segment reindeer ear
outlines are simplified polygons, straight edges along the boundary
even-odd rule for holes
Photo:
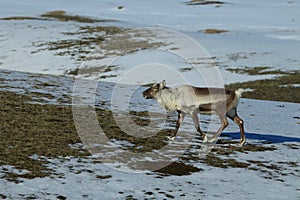
[[[166,83],[166,81],[164,80],[160,83],[159,87],[160,85],[160,89],[163,89],[165,87]]]

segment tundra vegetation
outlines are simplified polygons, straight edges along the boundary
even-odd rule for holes
[[[55,158],[62,159],[66,157],[89,158],[90,154],[86,149],[72,147],[77,144],[82,144],[74,126],[71,103],[71,98],[62,97],[65,105],[50,105],[44,103],[44,99],[58,98],[46,93],[35,93],[34,95],[29,92],[24,94],[20,94],[13,92],[5,91],[5,89],[17,90],[22,84],[9,88],[1,86],[7,81],[0,78],[0,86],[2,90],[0,93],[0,101],[1,105],[6,105],[1,107],[0,128],[1,132],[0,137],[0,165],[5,166],[13,166],[19,170],[25,170],[26,173],[11,172],[7,171],[3,177],[10,181],[19,182],[24,178],[31,178],[48,176],[53,177],[60,176],[52,169],[47,167],[48,158]],[[282,163],[277,166],[269,165],[267,161],[257,161],[253,160],[241,161],[236,159],[235,155],[242,153],[272,151],[276,151],[276,146],[269,144],[249,144],[241,148],[229,141],[221,138],[211,152],[203,158],[200,158],[191,153],[194,146],[191,146],[178,162],[157,171],[161,176],[174,175],[183,175],[204,170],[188,164],[185,161],[201,163],[211,166],[223,168],[229,168],[234,167],[252,170],[270,171],[270,175],[265,178],[276,178],[279,171],[277,168],[289,163]],[[99,108],[96,108],[99,123],[109,138],[122,141],[127,141],[135,145],[127,147],[129,151],[138,152],[144,152],[151,151],[162,148],[166,143],[166,136],[172,136],[174,129],[164,129],[154,136],[146,139],[132,137],[125,133],[118,127],[113,118],[111,111]],[[147,118],[148,112],[131,112],[131,113],[133,119],[137,124],[144,125],[148,124]],[[52,87],[53,83],[47,82],[47,79],[42,79],[46,82],[36,82],[35,89],[42,89],[46,87]],[[290,145],[289,148],[299,149],[300,147],[296,145]],[[65,87],[56,83],[56,87]],[[34,81],[25,79],[23,85],[28,81]],[[175,120],[169,122],[175,124]],[[41,76],[37,74],[36,77]]]

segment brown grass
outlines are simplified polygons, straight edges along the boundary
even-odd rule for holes
[[[279,101],[292,102],[296,103],[300,103],[300,87],[294,87],[293,84],[300,84],[300,75],[299,71],[286,72],[280,71],[264,71],[261,73],[258,72],[262,71],[261,68],[258,68],[253,70],[249,69],[237,72],[240,73],[246,73],[250,75],[254,75],[261,74],[259,75],[274,74],[278,74],[278,76],[272,79],[268,79],[252,81],[245,82],[239,83],[234,83],[226,86],[226,88],[233,89],[242,88],[247,89],[251,89],[254,91],[248,91],[243,93],[243,97],[247,98],[264,100]]]
[[[229,32],[228,30],[214,29],[206,29],[202,31],[203,33],[210,34],[218,34],[222,33]]]

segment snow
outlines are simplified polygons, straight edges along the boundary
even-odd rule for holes
[[[297,70],[299,61],[298,53],[300,49],[299,40],[300,30],[299,9],[300,5],[298,1],[289,1],[278,3],[278,1],[272,0],[266,2],[256,1],[249,2],[241,1],[229,1],[217,8],[213,5],[199,6],[188,6],[182,1],[178,0],[158,1],[147,1],[141,2],[132,0],[126,1],[100,1],[92,0],[85,2],[79,0],[70,2],[66,1],[62,2],[57,0],[51,1],[41,1],[29,0],[20,2],[14,0],[1,2],[0,17],[21,16],[29,16],[36,17],[48,11],[59,10],[64,10],[71,14],[81,15],[101,19],[112,19],[121,21],[118,25],[143,28],[154,27],[169,28],[183,33],[191,37],[204,47],[211,56],[216,58],[216,62],[222,74],[225,84],[249,79],[249,77],[235,75],[231,79],[232,73],[226,72],[226,67],[238,67],[269,66],[275,69],[286,70]],[[41,42],[54,41],[61,39],[71,39],[62,33],[72,30],[77,31],[80,24],[73,22],[41,21],[36,20],[23,20],[19,21],[0,21],[0,44],[1,58],[0,67],[6,69],[60,75],[71,69],[84,66],[84,63],[77,63],[68,56],[57,56],[55,51],[41,51],[34,53],[39,49],[35,46]],[[217,35],[198,32],[207,28],[212,28],[229,30],[229,32]],[[158,40],[164,40],[164,33],[159,35]],[[124,9],[115,9],[122,5]],[[239,58],[234,55],[245,55]]]
[[[188,6],[183,3],[186,1],[178,0],[171,0],[161,1],[157,0],[140,2],[135,0],[119,1],[112,2],[108,0],[99,1],[95,0],[82,1],[78,0],[70,2],[66,1],[62,2],[58,0],[50,1],[45,1],[28,0],[20,2],[16,0],[2,1],[0,16],[5,17],[15,15],[36,16],[42,13],[53,10],[66,10],[72,13],[89,16],[120,20],[125,21],[142,24],[166,26],[177,29],[198,31],[194,29],[198,26],[206,27],[205,25],[223,27],[237,28],[250,27],[257,28],[257,27],[269,29],[274,28],[299,27],[300,23],[297,19],[299,16],[299,1],[290,2],[286,1],[279,3],[275,0],[271,0],[263,2],[257,0],[250,3],[241,0],[229,1],[217,9],[215,5],[199,6]],[[121,5],[125,9],[116,9]],[[202,19],[206,23],[203,23],[198,19]]]
[[[18,184],[2,178],[5,172],[27,173],[12,166],[0,166],[0,193],[10,199],[22,199],[26,198],[51,199],[63,198],[72,199],[123,199],[130,197],[140,199],[147,198],[161,199],[165,198],[190,199],[300,199],[299,163],[300,125],[300,105],[293,103],[241,99],[239,110],[240,116],[245,122],[246,137],[249,144],[275,147],[276,151],[237,153],[229,157],[244,162],[252,160],[278,166],[279,171],[252,164],[258,171],[247,168],[219,168],[200,163],[187,163],[203,170],[184,176],[162,176],[155,172],[125,172],[112,167],[107,163],[95,162],[95,158],[76,158],[70,157],[49,159],[48,167],[54,169],[55,173],[50,177],[30,179],[24,179]],[[157,31],[165,27],[173,33],[179,31],[202,45],[205,58],[215,58],[209,61],[216,62],[217,84],[270,78],[270,76],[253,77],[227,72],[226,67],[243,67],[266,66],[285,71],[299,70],[300,59],[299,55],[300,49],[300,1],[251,1],[231,0],[218,7],[214,5],[196,6],[186,6],[182,0],[123,1],[95,0],[58,1],[30,0],[23,1],[11,0],[2,0],[0,4],[0,17],[23,16],[35,17],[48,11],[64,10],[72,14],[88,16],[101,19],[112,19],[121,21],[116,25],[143,28],[154,26]],[[81,24],[74,22],[42,21],[38,20],[6,21],[0,20],[0,78],[4,79],[0,89],[22,93],[35,90],[31,87],[36,83],[23,82],[32,78],[31,73],[41,73],[45,75],[34,78],[37,83],[50,81],[56,84],[63,84],[65,88],[57,87],[47,87],[43,91],[54,96],[73,95],[73,79],[60,76],[48,76],[47,74],[64,75],[66,71],[84,66],[84,63],[77,63],[68,56],[58,56],[52,51],[41,51],[33,53],[40,49],[35,45],[41,42],[56,41],[67,37],[62,33],[70,30],[77,31]],[[118,77],[105,80],[125,84],[135,84],[136,88],[129,87],[128,91],[142,90],[141,84],[153,81],[158,81],[167,76],[170,85],[175,85],[187,81],[193,84],[207,84],[203,78],[199,80],[193,71],[177,74],[180,68],[191,67],[190,62],[198,67],[203,65],[197,65],[197,55],[192,54],[180,41],[188,37],[166,38],[170,32],[164,30],[153,40],[168,42],[167,46],[161,49],[176,49],[172,51],[152,50],[142,50],[113,61],[121,67],[114,72]],[[148,63],[157,63],[156,71],[163,66],[172,66],[171,70],[166,67],[167,72],[152,74],[148,70],[145,77],[137,76],[140,70],[130,75],[126,66],[144,66]],[[101,88],[101,97],[97,96],[96,100],[101,99],[105,102],[110,102],[109,98],[115,85],[111,83],[103,83],[105,87]],[[238,128],[232,122],[223,134],[223,138],[239,139]],[[139,102],[130,106],[140,112],[152,106],[153,102],[142,103],[143,99],[135,98]],[[208,28],[230,30],[226,33],[210,35],[198,32]],[[191,120],[187,118],[181,130],[187,132],[193,130]],[[125,141],[113,141],[109,144],[116,147],[129,146],[133,144]],[[44,99],[44,103],[63,104],[56,99]],[[184,50],[186,60],[178,55],[177,46]],[[184,135],[175,142],[179,143],[184,141]],[[88,77],[88,79],[99,80],[97,76]],[[110,62],[115,58],[109,58],[102,63]],[[32,155],[32,158],[38,159],[38,155]],[[152,157],[144,157],[148,162]],[[172,36],[183,36],[177,33]],[[295,167],[290,163],[296,163]]]

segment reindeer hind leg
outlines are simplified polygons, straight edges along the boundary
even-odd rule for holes
[[[240,140],[239,145],[242,146],[243,146],[246,141],[244,129],[244,123],[242,119],[237,115],[233,118],[233,121],[239,126],[240,130]]]
[[[228,121],[226,117],[226,115],[220,114],[219,113],[219,117],[221,122],[221,126],[217,131],[213,137],[208,140],[209,142],[213,142],[219,137],[222,132],[228,125]]]
[[[236,109],[234,109],[232,110],[227,113],[227,117],[228,117],[238,125],[240,130],[240,140],[239,145],[242,146],[243,146],[246,141],[244,129],[244,123],[242,119],[237,115],[237,113]]]

